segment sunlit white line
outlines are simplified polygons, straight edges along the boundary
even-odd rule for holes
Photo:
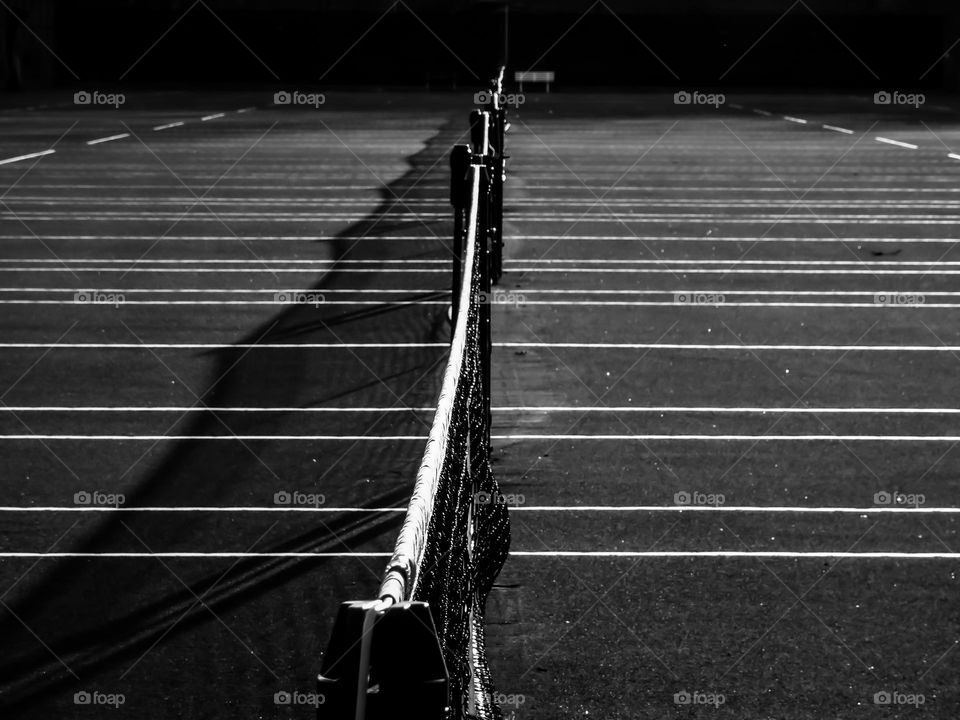
[[[927,407],[923,408],[899,407],[782,407],[652,406],[493,406],[492,411],[500,413],[611,413],[616,414],[641,413],[702,414],[806,414],[823,415],[836,414],[923,415],[960,414],[960,408]],[[208,406],[18,406],[2,405],[0,413],[15,412],[72,413],[76,412],[93,413],[109,412],[122,413],[203,413],[207,412],[228,413],[383,413],[434,412],[434,407],[378,407],[372,406],[356,407],[300,407],[266,406],[252,407]]]
[[[879,514],[960,514],[960,507],[929,507],[925,506],[913,507],[898,506],[892,507],[882,506],[860,507],[832,506],[811,507],[803,506],[748,506],[714,505],[624,506],[541,506],[519,505],[510,507],[510,512],[618,512],[681,513],[690,512],[727,513],[814,514],[856,514],[860,515]]]
[[[365,413],[369,412],[384,413],[432,412],[436,409],[432,407],[291,407],[275,406],[271,407],[191,406],[19,406],[1,405],[0,414],[7,412],[117,412],[121,413],[144,412],[165,413],[169,412],[186,413],[203,413],[207,412],[228,413],[268,413],[272,412],[283,413]]]
[[[960,345],[907,345],[903,346],[893,345],[883,345],[781,344],[715,344],[643,343],[579,342],[493,342],[494,347],[547,348],[647,350],[741,351],[834,351],[847,353],[868,351],[877,352],[960,352]]]
[[[527,296],[546,295],[604,295],[657,296],[719,294],[726,296],[777,296],[872,297],[876,295],[922,295],[926,297],[960,297],[960,291],[928,291],[907,289],[897,291],[845,290],[733,290],[710,288],[692,290],[612,289],[587,288],[581,289],[559,288],[540,288],[536,289],[508,290],[498,291],[504,296],[511,294]],[[311,288],[278,290],[273,288],[121,288],[99,287],[97,293],[120,293],[125,295],[146,294],[240,294],[273,295],[279,293],[336,295],[341,294],[417,295],[422,294],[449,294],[449,288]],[[76,287],[1,287],[0,293],[21,293],[32,292],[55,293],[75,293],[88,289]]]
[[[852,268],[835,269],[757,268],[625,267],[539,267],[507,266],[508,271],[534,274],[545,273],[622,274],[647,275],[723,275],[727,274],[748,275],[827,275],[950,276],[960,274],[960,269],[888,269]],[[238,267],[105,267],[59,266],[27,267],[0,267],[0,273],[21,272],[64,274],[70,272],[191,274],[232,273],[255,274],[281,274],[336,271],[345,274],[449,274],[448,268],[366,268],[346,267],[342,268]]]
[[[872,237],[841,238],[831,237],[776,237],[754,238],[739,236],[679,236],[675,237],[658,235],[546,235],[510,234],[509,240],[548,240],[560,242],[600,241],[647,242],[659,242],[756,243],[827,243],[840,246],[858,244],[956,244],[957,238],[941,237],[928,238]],[[239,236],[239,240],[246,242],[320,242],[347,241],[354,242],[369,241],[424,241],[432,238],[421,235],[394,235],[362,237],[357,236],[293,235],[276,235],[272,236]],[[119,240],[131,242],[135,241],[152,242],[156,237],[123,235],[42,235],[43,240],[97,241],[110,242]],[[238,236],[228,235],[165,236],[165,242],[205,242],[216,241],[237,243]],[[0,235],[0,240],[35,240],[37,236],[26,234]],[[524,257],[514,257],[513,262],[522,261]],[[19,262],[30,262],[35,261],[28,258]],[[661,262],[670,263],[671,259],[665,259]],[[528,258],[528,262],[538,258]]]
[[[223,118],[226,114],[221,112],[222,113],[217,113],[205,116],[201,118],[201,121],[204,122],[216,119]]]
[[[637,558],[641,557],[660,558],[746,558],[851,559],[953,560],[960,559],[960,553],[942,552],[803,552],[781,551],[521,551],[511,550],[508,555],[516,557],[584,557]],[[391,552],[179,552],[0,552],[0,558],[20,559],[148,559],[152,558],[187,559],[285,558],[294,559],[327,558],[385,558],[393,556]]]
[[[792,116],[784,115],[783,118],[784,120],[800,124],[806,124],[809,122],[804,119]]]
[[[854,131],[846,128],[841,127],[828,124],[824,124],[821,126],[825,129],[845,134],[854,134]]]
[[[880,136],[875,137],[875,139],[878,142],[886,144],[915,150],[918,149],[918,145],[903,142]]]
[[[448,348],[450,343],[434,342],[407,342],[385,343],[267,343],[155,343],[0,343],[0,349],[29,349],[33,348],[74,349],[242,349],[256,350],[261,349],[381,349],[390,348]]]
[[[863,515],[886,514],[960,514],[960,507],[937,507],[873,506],[867,507],[823,506],[819,507],[793,506],[672,505],[602,506],[591,505],[551,506],[519,505],[510,507],[510,512],[565,513],[587,512],[592,513],[730,513],[783,514],[850,514]],[[7,513],[249,513],[366,513],[370,514],[393,513],[406,513],[406,507],[355,507],[291,506],[260,507],[242,506],[146,506],[140,507],[118,506],[0,506],[0,512]]]
[[[705,344],[585,342],[544,342],[502,341],[493,343],[493,347],[504,348],[612,349],[623,350],[760,351],[875,352],[960,352],[960,345],[847,345],[813,344],[806,345],[790,344]],[[222,349],[281,350],[304,349],[314,350],[448,348],[450,343],[434,342],[361,343],[263,343],[259,344],[243,343],[64,343],[13,342],[0,344],[0,349],[106,349],[110,350],[143,349]]]
[[[546,434],[493,434],[491,439],[511,441],[567,440],[594,441],[685,441],[708,442],[714,441],[729,442],[743,441],[758,442],[923,442],[960,442],[960,436],[956,435],[831,435],[819,434],[797,435],[710,434]]]
[[[960,553],[944,552],[852,552],[778,551],[511,551],[510,556],[527,557],[583,557],[596,558],[600,557],[639,558],[643,557],[656,558],[760,558],[837,559],[908,559],[923,560],[946,559],[953,560],[960,559]]]
[[[490,439],[509,441],[569,440],[574,441],[671,441],[713,441],[732,442],[736,441],[771,442],[960,442],[960,435],[826,435],[820,434],[798,435],[709,434],[537,434],[510,433],[506,434],[492,434]],[[383,442],[426,441],[428,436],[422,435],[236,435],[229,434],[221,435],[90,434],[0,434],[0,440],[21,441],[45,440],[50,441],[133,441],[137,442],[186,441],[257,441],[288,442],[292,441],[367,442]]]
[[[19,441],[33,440],[94,441],[132,441],[139,442],[150,441],[154,442],[167,441],[298,441],[341,441],[360,442],[364,441],[375,442],[426,441],[427,435],[264,435],[191,435],[105,434],[12,434],[4,435],[0,434],[0,441],[6,440]]]
[[[305,294],[309,293],[336,294],[404,294],[449,293],[449,288],[397,288],[393,289],[377,288],[252,288],[119,288],[101,287],[96,292],[108,292],[128,294],[185,294],[189,293],[208,294],[265,294],[288,293]],[[71,287],[0,287],[0,293],[37,292],[65,292],[74,293],[89,288]],[[926,295],[948,295],[950,292],[939,292]],[[554,291],[535,291],[538,292],[566,292],[564,289]],[[870,295],[866,291],[853,294]],[[623,291],[627,292],[646,292],[644,291]],[[666,294],[665,290],[660,294]],[[767,291],[757,291],[762,293]]]
[[[844,260],[740,260],[736,259],[698,260],[683,259],[673,260],[654,259],[650,260],[637,260],[559,259],[520,260],[506,261],[508,267],[519,266],[526,262],[533,262],[544,265],[606,265],[659,266],[668,267],[684,265],[757,266],[840,266],[852,268],[862,267],[903,266],[938,267],[943,266],[960,266],[960,261],[897,261],[875,260],[854,261]],[[435,259],[419,260],[298,260],[280,261],[285,265],[318,266],[367,266],[373,269],[385,269],[378,266],[390,267],[408,265],[442,266],[441,271],[447,272],[451,260]],[[261,265],[270,261],[258,260],[235,260],[185,259],[159,259],[144,261],[144,264],[191,264]],[[66,260],[38,258],[26,260],[9,259],[0,260],[0,264],[18,262],[27,262],[56,265],[87,262],[128,265],[131,260],[115,259]],[[582,268],[572,267],[576,271]]]
[[[406,513],[406,507],[375,507],[371,508],[355,507],[295,506],[288,505],[262,507],[240,506],[227,507],[205,506],[162,507],[154,506],[135,507],[119,506],[0,506],[0,512],[87,513],[181,513],[185,512],[210,513],[376,513]]]
[[[88,553],[76,552],[51,552],[47,553],[31,552],[0,552],[0,558],[65,559],[77,558],[130,559],[157,558],[184,559],[274,558],[300,558],[304,559],[315,558],[366,558],[389,557],[393,554],[388,552],[264,552],[260,553],[246,552],[115,552]]]
[[[177,127],[183,126],[186,124],[182,121],[177,121],[166,124],[160,125],[153,127],[153,131],[161,131]]]
[[[776,269],[754,268],[653,268],[649,267],[617,268],[587,267],[582,268],[560,267],[513,267],[506,268],[512,272],[532,273],[567,273],[661,275],[722,275],[726,274],[749,275],[830,275],[948,276],[960,274],[960,270],[917,269],[913,270],[857,269],[802,269],[786,268]],[[66,267],[48,266],[44,267],[0,267],[0,273],[20,272],[51,273],[83,272],[116,273],[210,274],[215,273],[271,274],[308,273],[310,268],[273,268],[227,267],[221,268],[199,267],[194,268],[174,267],[89,267],[72,266]],[[448,274],[449,270],[445,268],[345,268],[336,269],[337,273],[352,274]],[[331,271],[335,268],[315,268],[319,271]]]
[[[357,265],[368,266],[418,264],[450,266],[451,260],[437,259],[394,259],[372,260],[342,259],[344,260],[324,259],[300,260],[296,259],[238,259],[168,258],[144,260],[146,264],[193,264],[262,265],[268,262],[280,262],[286,265],[318,266],[337,265]],[[28,262],[42,264],[82,263],[88,262],[129,265],[131,259],[110,258],[68,259],[64,260],[47,258],[33,258],[31,259],[0,259],[0,264],[19,262]]]
[[[122,133],[97,139],[88,141],[85,143],[90,146],[126,138],[131,135],[128,133]]]
[[[141,300],[125,299],[116,303],[94,303],[80,302],[70,299],[58,300],[36,299],[0,299],[0,305],[75,305],[79,307],[101,308],[106,307],[114,309],[119,306],[271,306],[295,307],[300,306],[385,306],[429,306],[450,305],[449,301],[445,300],[319,300],[315,303],[311,302],[296,303],[271,300]],[[543,304],[547,305],[558,304],[566,305],[571,304],[663,304],[670,305],[674,303],[630,303],[575,301],[564,302],[534,301],[529,304]],[[936,305],[928,304],[927,307],[954,307],[958,305]],[[855,303],[843,304],[837,304],[853,307]],[[812,306],[816,303],[800,303]],[[311,291],[321,295],[321,291]]]
[[[675,406],[603,406],[599,407],[581,406],[496,406],[492,409],[499,412],[602,413],[612,413],[616,414],[633,413],[748,414],[879,414],[887,415],[906,414],[960,414],[960,408],[920,408],[898,407],[891,408],[871,407],[759,407]]]
[[[56,149],[48,149],[46,150],[32,153],[6,159],[0,160],[0,165],[5,165],[25,160],[46,156],[55,153]]]
[[[896,305],[877,302],[825,302],[755,301],[733,302],[729,301],[701,302],[606,300],[535,300],[525,299],[521,301],[506,301],[496,304],[536,307],[665,307],[708,309],[741,308],[833,308],[887,310],[894,307],[915,310],[947,309],[960,307],[960,303],[937,303],[929,302],[907,303]],[[75,306],[79,308],[115,310],[122,306],[193,307],[275,306],[286,307],[358,306],[389,307],[413,306],[418,307],[450,305],[448,300],[324,300],[315,302],[291,303],[269,300],[144,300],[126,299],[115,302],[89,303],[72,300],[22,299],[0,299],[0,305],[35,306]]]

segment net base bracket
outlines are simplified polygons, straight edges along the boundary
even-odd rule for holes
[[[317,714],[318,720],[376,720],[415,717],[425,720],[445,720],[451,716],[448,675],[432,615],[428,603],[409,601],[386,606],[380,601],[357,601],[341,603],[317,683],[318,697]]]

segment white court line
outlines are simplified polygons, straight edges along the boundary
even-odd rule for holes
[[[890,243],[907,245],[928,243],[955,244],[957,239],[948,237],[926,238],[858,237],[853,238],[819,237],[776,237],[754,238],[739,236],[724,237],[712,236],[615,235],[566,235],[560,237],[553,235],[510,234],[509,240],[551,240],[567,242],[594,241],[656,242],[765,243],[828,243],[837,245]],[[436,239],[427,235],[390,235],[373,237],[312,235],[281,235],[265,236],[239,236],[243,242],[278,242],[367,241],[420,241]],[[43,240],[100,241],[154,241],[156,237],[148,236],[114,235],[44,235]],[[231,235],[216,236],[191,235],[187,236],[166,236],[164,242],[227,241],[236,243],[239,237]],[[36,236],[27,234],[0,235],[0,240],[35,240]],[[27,258],[18,262],[37,262],[40,260]],[[513,258],[515,263],[523,258]],[[664,263],[672,262],[665,258]]]
[[[953,560],[960,559],[960,553],[939,552],[828,552],[756,551],[510,551],[508,555],[516,557],[580,557],[641,558],[759,558],[838,559],[908,559],[927,560],[946,559]],[[0,558],[43,559],[99,558],[104,559],[134,559],[157,558],[183,559],[280,558],[300,559],[321,558],[386,558],[392,556],[392,552],[160,552],[107,552],[95,553],[73,552],[0,552]]]
[[[875,139],[878,142],[890,145],[916,150],[919,146],[917,145],[903,142],[880,136],[875,137]]]
[[[960,414],[960,408],[928,407],[924,408],[896,407],[758,407],[634,406],[493,406],[492,411],[502,413],[649,413],[713,414],[826,414],[939,415]],[[387,413],[434,412],[436,407],[300,407],[262,406],[256,407],[198,406],[18,406],[2,405],[0,412],[61,412],[65,413],[80,412],[110,412],[127,413],[154,412],[201,413],[206,412],[267,413],[271,412],[286,413]]]
[[[184,294],[188,293],[217,294],[271,294],[284,293],[305,294],[310,293],[335,294],[408,294],[449,293],[451,288],[397,288],[393,289],[375,288],[214,288],[118,288],[105,287],[97,288],[97,292],[108,292],[130,294]],[[78,287],[0,287],[0,293],[35,292],[80,292],[90,289]],[[580,292],[567,290],[538,290],[525,292]],[[925,294],[929,295],[950,295],[949,291]],[[851,294],[869,295],[872,293],[851,291]],[[667,295],[667,291],[649,291],[662,293]],[[621,291],[642,293],[648,291]],[[588,290],[583,292],[605,292]],[[757,291],[763,293],[768,291]]]
[[[725,296],[745,295],[796,296],[831,296],[870,297],[877,295],[922,295],[926,297],[960,297],[960,291],[941,291],[903,290],[895,291],[817,290],[731,290],[710,288],[693,290],[687,289],[666,290],[634,289],[589,289],[549,288],[545,289],[499,290],[494,295],[606,295],[671,296],[677,294],[688,295],[721,294]],[[306,294],[395,294],[399,295],[449,293],[449,288],[330,288],[276,289],[228,288],[122,288],[100,287],[95,292],[104,293],[143,294],[275,294],[279,293]],[[71,287],[0,287],[0,293],[47,292],[59,292],[72,293],[89,291],[89,288]]]
[[[808,124],[808,121],[804,119],[792,116],[784,115],[783,118],[784,120],[800,124]]]
[[[503,341],[493,343],[493,347],[504,348],[616,349],[623,350],[765,351],[834,351],[847,353],[852,352],[960,352],[960,345],[840,345],[818,344],[807,345],[785,344],[710,344],[579,342],[543,342]],[[380,343],[278,343],[273,344],[227,343],[51,343],[14,342],[0,344],[0,349],[107,349],[114,350],[137,349],[240,349],[259,350],[290,349],[332,350],[401,348],[449,348],[449,343],[434,342]]]
[[[7,412],[163,412],[189,413],[206,412],[223,412],[254,413],[261,412],[304,413],[358,413],[371,412],[382,413],[433,412],[437,408],[431,407],[285,407],[278,406],[272,407],[180,406],[19,406],[1,405],[0,414]]]
[[[441,305],[446,306],[451,303],[447,300],[322,300],[298,303],[270,300],[126,300],[106,303],[93,303],[70,300],[0,299],[0,305],[69,305],[115,308],[122,305],[141,306],[245,306],[275,305],[284,307],[333,305],[338,306],[430,306]],[[527,304],[542,304],[546,305],[559,304],[625,304],[610,302],[571,301],[567,302],[533,301]],[[960,305],[948,304],[941,305],[927,304],[926,307],[956,307]],[[854,303],[822,304],[828,306],[836,305],[854,307]],[[627,305],[640,304],[660,304],[670,305],[674,303],[627,303]],[[814,303],[799,303],[803,305],[817,305]],[[311,291],[321,295],[321,291]]]
[[[821,126],[825,129],[845,134],[854,134],[854,131],[846,128],[841,127],[828,124],[824,124]]]
[[[510,556],[527,557],[609,557],[634,558],[646,557],[653,558],[757,558],[861,559],[960,559],[960,553],[946,552],[824,552],[810,551],[806,552],[782,551],[511,551]]]
[[[93,140],[87,141],[86,144],[90,146],[130,137],[130,133],[123,133],[114,135]]]
[[[919,266],[923,267],[960,266],[960,261],[897,261],[875,260],[852,261],[844,260],[742,260],[734,259],[698,260],[684,259],[672,260],[652,259],[648,260],[584,259],[545,259],[530,260],[507,260],[506,265],[512,266],[524,263],[534,262],[545,265],[647,265],[671,267],[677,265],[699,265],[703,264],[735,266],[756,265],[797,266],[841,266],[854,268],[865,266]],[[316,266],[371,266],[375,269],[382,269],[378,266],[428,265],[440,265],[445,272],[451,263],[450,259],[344,260],[286,260],[240,259],[224,260],[177,258],[143,261],[152,264],[196,264],[261,265],[267,262],[281,262],[285,265]],[[67,259],[34,258],[30,259],[0,259],[0,264],[23,262],[57,265],[88,262],[124,265],[131,261],[126,259]]]
[[[755,307],[760,308],[838,308],[884,310],[894,307],[916,310],[927,309],[947,309],[960,307],[960,303],[940,303],[922,302],[897,304],[877,302],[794,302],[780,301],[730,302],[726,301],[706,302],[601,300],[525,300],[499,302],[495,304],[523,306],[572,307],[672,307],[714,309]],[[316,302],[293,303],[270,300],[128,300],[92,303],[71,300],[19,299],[8,300],[0,299],[0,305],[74,305],[78,307],[116,310],[120,306],[273,306],[291,307],[298,306],[368,306],[385,307],[418,306],[448,306],[449,300],[324,300]]]
[[[217,113],[201,117],[201,121],[204,122],[225,117],[225,113]]]
[[[830,275],[949,276],[960,274],[960,269],[892,269],[848,268],[839,269],[753,268],[627,267],[521,267],[507,265],[506,270],[525,273],[568,273],[658,275],[693,275],[728,274],[751,275]],[[268,267],[192,267],[85,267],[67,265],[63,266],[29,267],[0,267],[0,273],[21,272],[49,273],[84,272],[111,273],[152,273],[185,274],[235,273],[256,274],[306,273],[312,270],[356,274],[372,273],[389,274],[449,274],[449,268],[366,268],[346,267],[342,268],[324,267],[312,268]]]
[[[530,273],[583,273],[598,274],[602,273],[648,275],[714,275],[718,274],[757,275],[829,275],[948,276],[960,274],[960,269],[953,270],[919,269],[912,270],[860,269],[801,269],[785,268],[781,269],[703,268],[617,268],[522,267],[506,267],[506,269],[515,272]],[[235,268],[131,267],[83,267],[73,266],[61,267],[49,266],[45,267],[0,267],[0,273],[22,272],[49,273],[86,272],[109,273],[151,273],[184,274],[237,273],[253,274],[308,273],[311,269],[297,268]],[[449,274],[448,268],[339,268],[335,272],[355,274],[373,273],[388,274]],[[334,268],[314,268],[319,271],[332,271]]]
[[[372,260],[345,259],[341,260],[329,259],[302,260],[294,259],[238,259],[168,258],[144,260],[150,264],[166,265],[177,264],[219,265],[262,265],[266,262],[280,262],[286,265],[315,266],[331,266],[336,265],[359,266],[404,265],[410,264],[437,265],[450,266],[451,259],[394,259]],[[0,264],[23,262],[42,264],[83,263],[89,262],[126,265],[130,263],[132,259],[112,258],[56,259],[46,258],[29,258],[27,259],[0,259]],[[578,262],[574,260],[566,260],[563,262]],[[667,262],[665,261],[646,261],[650,262]]]
[[[405,343],[307,343],[299,344],[291,343],[261,344],[241,343],[236,344],[226,343],[0,343],[0,349],[60,348],[67,349],[229,349],[305,349],[373,349],[396,348],[449,348],[449,343],[437,342],[421,342]]]
[[[759,442],[764,441],[802,442],[960,442],[960,436],[952,435],[826,435],[822,434],[800,435],[759,435],[737,434],[716,435],[708,434],[646,434],[622,435],[600,434],[593,435],[579,434],[495,434],[491,439],[523,441],[548,440],[619,441],[739,441]]]
[[[166,124],[156,126],[152,128],[155,131],[161,131],[177,127],[185,126],[185,121],[177,121]]]
[[[960,514],[960,507],[933,507],[877,506],[863,507],[829,506],[814,507],[804,506],[747,506],[711,505],[589,506],[580,505],[568,506],[538,506],[521,505],[509,507],[510,512],[550,512],[635,513],[681,513],[693,512],[712,513],[829,514],[855,514],[860,515],[883,514]],[[130,507],[124,506],[75,506],[0,506],[0,513],[195,513],[369,513],[405,513],[408,507],[371,507],[279,506],[256,507],[246,506],[183,506],[179,507],[165,506]]]
[[[511,434],[491,434],[491,440],[518,441],[562,440],[601,441],[718,441],[834,442],[960,442],[960,436],[956,435],[787,435],[715,434],[549,434]],[[161,442],[166,441],[290,441],[373,442],[426,441],[429,437],[418,435],[222,435],[153,435],[91,434],[0,434],[0,440],[25,441],[32,440]]]
[[[48,149],[46,150],[32,153],[6,159],[0,161],[0,165],[5,165],[25,160],[46,156],[55,153],[56,149]]]
[[[960,346],[934,345],[849,345],[813,344],[809,345],[789,344],[708,344],[694,343],[688,344],[668,343],[550,342],[493,342],[494,347],[589,349],[654,350],[737,351],[835,351],[847,353],[854,352],[960,352]]]

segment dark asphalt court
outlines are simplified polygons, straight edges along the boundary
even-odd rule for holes
[[[514,497],[512,554],[488,603],[488,652],[506,716],[516,718],[792,718],[957,717],[958,561],[960,302],[958,236],[960,130],[949,105],[878,109],[867,96],[729,96],[721,109],[677,107],[669,95],[531,95],[511,116],[506,213],[507,261],[494,312],[494,469],[504,491]],[[314,717],[313,707],[275,705],[277,691],[311,693],[338,602],[372,597],[414,481],[446,357],[450,222],[447,153],[466,128],[470,94],[329,93],[322,108],[273,107],[268,93],[133,95],[119,111],[57,105],[0,112],[0,305],[0,446],[4,467],[0,516],[0,700],[5,718],[93,717],[106,710],[75,705],[76,692],[123,693],[116,717]],[[923,706],[877,707],[878,691],[923,697]],[[2,160],[51,148],[57,153],[3,165]],[[121,511],[95,505],[122,493]],[[686,493],[708,504],[680,505]]]

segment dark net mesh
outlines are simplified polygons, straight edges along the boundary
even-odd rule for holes
[[[510,537],[509,519],[506,505],[496,500],[501,496],[490,466],[489,417],[483,394],[482,353],[489,352],[481,338],[480,263],[487,261],[484,254],[475,251],[466,333],[463,362],[448,430],[446,449],[440,469],[434,504],[413,599],[430,603],[450,678],[452,717],[501,718],[500,708],[492,701],[493,689],[484,646],[484,610],[487,597],[508,554]]]

